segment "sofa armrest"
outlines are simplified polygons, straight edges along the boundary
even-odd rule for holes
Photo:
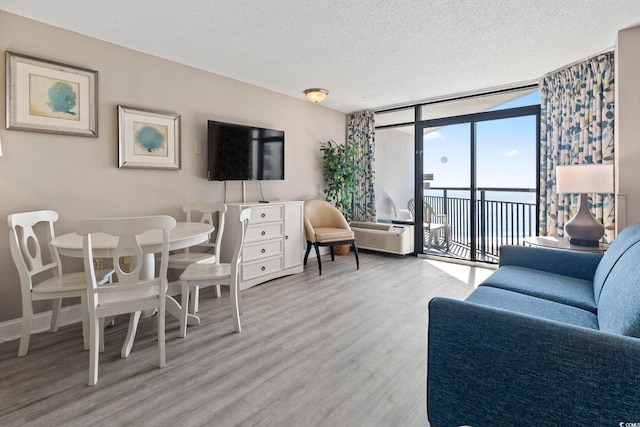
[[[465,425],[482,426],[547,425],[618,425],[622,422],[640,422],[640,340],[573,326],[508,311],[457,300],[434,298],[429,304],[427,399],[427,411],[430,424],[440,427]]]
[[[576,251],[524,246],[505,245],[500,247],[500,251],[499,266],[509,265],[529,268],[586,280],[593,280],[598,265],[603,255],[599,253],[582,252]]]

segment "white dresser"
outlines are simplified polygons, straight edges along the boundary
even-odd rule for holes
[[[241,289],[246,289],[272,279],[291,274],[303,272],[303,252],[305,244],[302,201],[286,202],[252,203],[227,203],[228,208],[221,248],[221,262],[229,262],[233,254],[235,240],[240,224],[238,220],[239,212],[245,208],[251,208],[251,216],[244,244],[241,271]]]

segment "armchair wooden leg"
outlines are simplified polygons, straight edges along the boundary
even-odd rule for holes
[[[307,264],[308,256],[310,252],[312,246],[311,242],[307,240],[307,245],[306,252],[304,257],[304,261],[303,265],[305,265]]]
[[[331,260],[332,262],[335,261],[334,247],[331,245],[328,247],[330,248]]]
[[[357,246],[355,240],[351,243],[351,246],[355,255],[356,263],[358,271],[359,269],[359,260]]]
[[[319,270],[319,275],[321,275],[322,274],[321,269],[321,260],[319,251],[319,247],[317,243],[314,243],[313,246],[314,246],[317,258]]]

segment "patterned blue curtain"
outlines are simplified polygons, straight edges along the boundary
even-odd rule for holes
[[[592,58],[554,73],[544,78],[541,87],[540,211],[539,235],[564,237],[564,224],[572,218],[578,208],[579,195],[556,194],[555,166],[569,165],[613,163],[614,157],[614,54],[610,52]],[[614,194],[597,194],[590,197],[590,209],[595,218],[605,226],[604,242],[611,242],[615,236]]]
[[[375,177],[375,155],[374,132],[375,134],[374,121],[375,115],[373,111],[369,110],[351,113],[348,118],[347,135],[347,143],[354,147],[358,153],[357,159],[356,186],[356,190],[353,199],[352,219],[362,221],[374,221],[376,214],[375,193],[374,189]]]

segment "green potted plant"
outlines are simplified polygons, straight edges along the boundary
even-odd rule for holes
[[[323,157],[323,174],[326,186],[325,190],[326,200],[331,203],[344,215],[347,220],[350,220],[353,210],[352,202],[356,187],[356,166],[357,152],[349,143],[339,144],[333,140],[329,140],[321,143],[320,147]],[[339,255],[345,255],[349,253],[349,245],[345,245],[343,249],[337,246],[335,253]]]
[[[356,150],[347,143],[343,144],[339,144],[333,140],[329,140],[321,143],[320,150],[323,155],[323,173],[326,186],[325,190],[326,200],[333,204],[348,220],[351,219],[353,196],[355,192],[356,186],[355,178],[356,174],[356,164],[357,154]]]

